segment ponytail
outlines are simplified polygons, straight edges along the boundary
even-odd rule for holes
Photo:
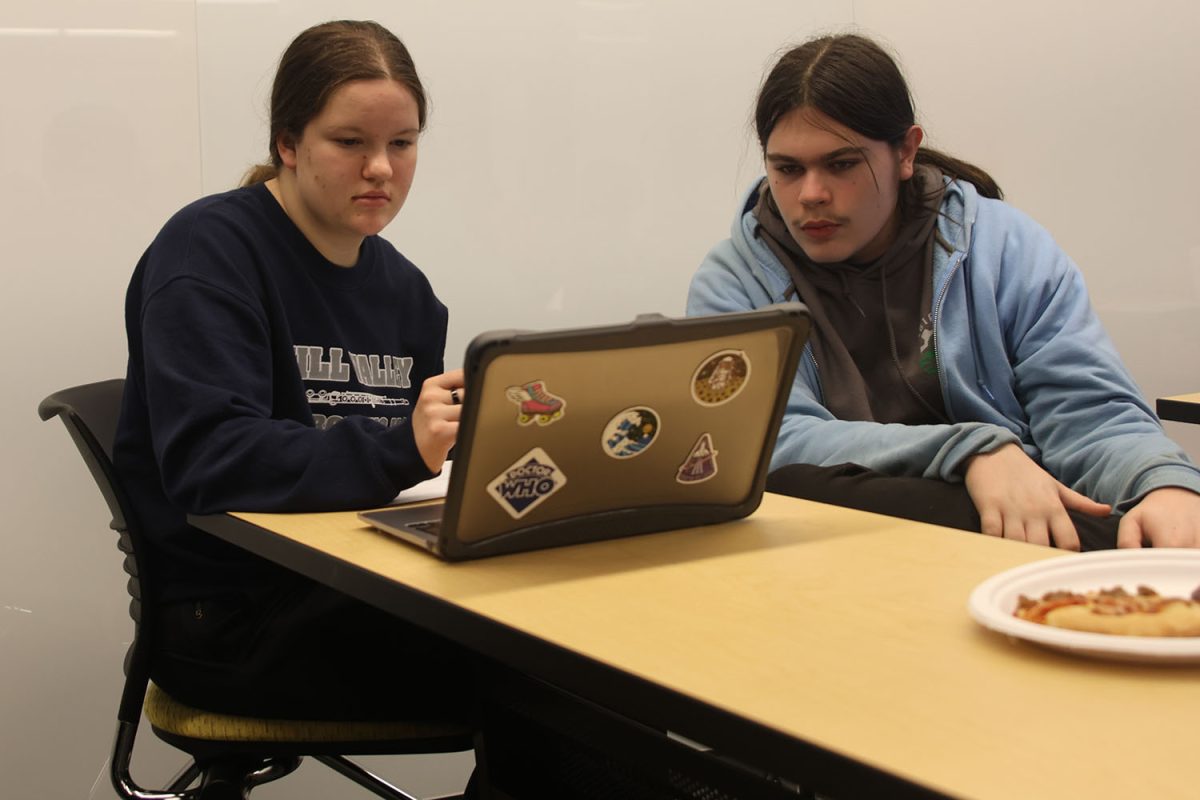
[[[278,176],[278,168],[272,164],[257,164],[248,169],[242,178],[240,184],[241,187],[246,187],[264,183]]]
[[[1003,199],[1003,193],[997,182],[983,169],[937,150],[922,147],[917,153],[915,163],[919,165],[928,165],[934,167],[953,180],[963,180],[973,184],[983,197],[995,199]]]

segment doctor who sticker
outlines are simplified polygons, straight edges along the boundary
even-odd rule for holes
[[[566,484],[567,478],[542,448],[535,447],[517,460],[487,486],[488,492],[513,519],[519,519],[541,504]]]
[[[716,458],[718,454],[714,447],[710,433],[704,433],[699,438],[684,462],[678,469],[676,478],[677,482],[687,485],[699,483],[709,480],[716,475],[718,470]]]
[[[562,417],[565,411],[566,402],[563,398],[546,391],[545,380],[534,380],[522,385],[508,387],[505,391],[506,397],[518,406],[518,422],[522,427],[536,422],[540,426],[548,425]]]
[[[613,458],[622,459],[633,458],[648,449],[657,438],[661,430],[660,417],[656,411],[648,407],[637,406],[622,410],[608,422],[604,430],[601,441],[604,451]]]
[[[751,373],[751,363],[743,350],[724,350],[711,355],[698,367],[693,376],[691,386],[692,396],[700,405],[715,406],[728,402],[738,395],[747,383]]]

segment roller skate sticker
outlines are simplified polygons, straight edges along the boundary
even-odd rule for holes
[[[648,449],[658,437],[661,429],[660,418],[657,412],[647,407],[632,407],[623,410],[613,417],[605,427],[601,441],[604,451],[613,458],[622,459],[633,458]]]
[[[751,369],[751,363],[743,350],[723,350],[708,357],[697,369],[692,378],[691,389],[693,398],[703,406],[716,406],[728,402],[738,395],[749,380]]]
[[[507,398],[518,406],[518,423],[524,427],[535,422],[540,426],[549,425],[563,416],[566,404],[565,399],[547,392],[544,380],[535,380],[522,385],[508,387],[505,392]]]
[[[716,460],[717,452],[714,447],[712,439],[709,433],[704,433],[699,438],[684,462],[678,469],[676,480],[682,484],[692,484],[704,482],[715,476],[718,470]]]
[[[567,478],[542,448],[536,447],[518,459],[488,485],[487,490],[508,514],[515,519],[519,519],[541,504],[566,484]]]

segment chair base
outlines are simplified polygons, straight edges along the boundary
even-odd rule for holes
[[[213,762],[202,769],[202,778],[197,795],[197,800],[246,800],[253,788],[283,777],[295,771],[303,760],[299,757],[280,758],[230,759]]]

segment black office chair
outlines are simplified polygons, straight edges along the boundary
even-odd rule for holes
[[[154,611],[155,585],[144,559],[139,559],[143,534],[113,469],[111,457],[125,381],[116,379],[61,390],[42,400],[37,411],[43,420],[61,417],[114,516],[110,527],[119,533],[118,547],[124,553],[135,633],[125,659],[125,682],[118,712],[118,724],[109,773],[118,795],[127,800],[241,800],[254,787],[294,772],[304,756],[311,756],[377,795],[392,800],[416,800],[412,796],[349,760],[344,755],[446,753],[473,749],[472,728],[460,721],[441,722],[303,721],[255,718],[216,713],[184,705],[150,682],[152,649],[150,616]],[[143,710],[154,732],[163,740],[191,755],[191,760],[164,790],[146,790],[136,785],[130,774],[132,749]]]

